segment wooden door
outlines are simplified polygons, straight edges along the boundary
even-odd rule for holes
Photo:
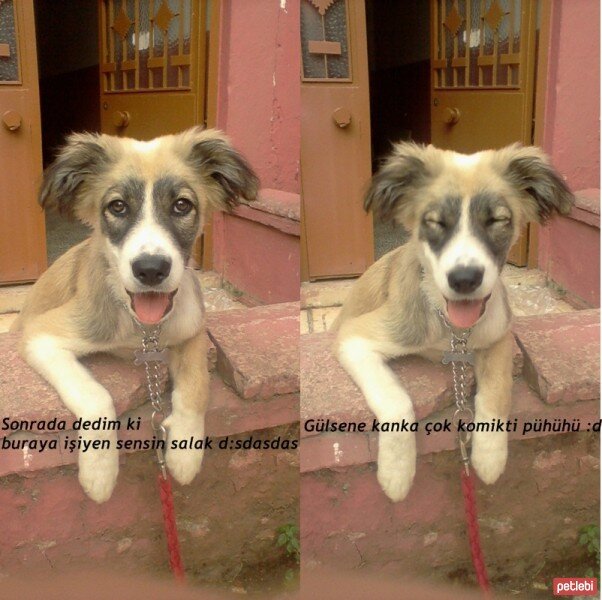
[[[536,0],[431,0],[431,68],[432,72],[431,109],[431,127],[432,143],[437,146],[467,153],[490,148],[498,148],[514,142],[532,143],[536,36]],[[525,230],[511,252],[509,261],[522,266],[527,264],[528,230]]]
[[[0,232],[0,284],[33,281],[46,269],[45,225],[42,211],[37,202],[37,190],[42,170],[40,116],[33,0],[3,0],[0,4],[0,120]]]
[[[304,231],[302,242],[304,279],[351,276],[363,273],[373,260],[373,230],[371,217],[362,210],[362,194],[371,176],[369,99],[365,12],[364,0],[301,0],[302,81],[301,86],[301,166]]]
[[[205,97],[207,0],[100,0],[101,112],[101,128],[103,132],[142,139],[150,139],[159,135],[177,132],[205,121]]]

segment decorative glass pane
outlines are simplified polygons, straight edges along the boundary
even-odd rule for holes
[[[457,56],[461,58],[466,58],[466,0],[458,0],[458,13],[462,16],[463,22],[456,35],[457,45]],[[467,84],[466,79],[466,67],[464,66],[455,69],[455,74],[457,86],[463,87]]]
[[[18,49],[16,29],[16,21],[14,9],[13,0],[4,0],[0,2],[0,81],[5,82],[13,82],[17,83],[20,82],[18,56]]]
[[[482,30],[483,24],[480,12],[480,2],[472,0],[470,0],[471,6],[471,20],[469,36],[470,51],[469,54],[469,80],[468,85],[472,87],[479,87],[479,73],[478,58],[480,54],[482,35]]]
[[[348,25],[346,0],[301,0],[301,39],[303,74],[303,79],[345,80],[349,80],[351,76],[349,60]]]
[[[521,20],[521,0],[436,0],[435,9],[437,27],[436,38],[437,45],[434,58],[435,86],[444,88],[465,87],[475,88],[486,87],[519,87]]]
[[[321,79],[327,77],[326,64],[324,55],[315,54],[309,53],[309,41],[324,39],[322,19],[315,7],[310,4],[309,0],[302,0],[301,5],[301,40],[302,52],[303,74],[304,78],[313,79]]]
[[[146,0],[139,3],[138,44],[138,60],[139,82],[138,84],[140,89],[146,89],[150,87],[148,62],[149,56],[149,49],[151,41],[150,6]]]
[[[190,83],[192,16],[192,0],[105,0],[105,7],[107,38],[103,40],[105,61],[103,69],[106,74],[107,91],[130,91],[173,89],[189,89]]]
[[[324,25],[324,39],[330,41],[336,41],[340,43],[340,55],[325,55],[327,66],[327,76],[330,78],[338,78],[345,79],[349,78],[348,50],[347,17],[345,0],[339,0],[330,7],[323,19]]]

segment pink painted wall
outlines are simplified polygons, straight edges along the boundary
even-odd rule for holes
[[[589,200],[584,207],[591,215],[585,218],[582,210],[575,210],[572,218],[553,218],[549,225],[540,229],[538,256],[538,266],[548,274],[550,278],[590,305],[599,306],[600,269],[599,254],[599,202],[600,168],[600,0],[553,0],[548,70],[542,146],[574,192],[588,189]]]
[[[553,162],[566,178],[571,189],[599,188],[600,143],[600,0],[553,0],[550,48],[546,95],[543,140],[543,148],[552,158]]]
[[[217,126],[228,134],[237,148],[244,153],[260,177],[262,190],[271,190],[274,197],[287,196],[299,205],[300,181],[299,173],[300,155],[300,103],[299,0],[223,0],[220,29],[220,53],[218,77]],[[248,209],[243,217],[218,213],[214,214],[213,268],[231,284],[253,300],[268,303],[290,301],[299,299],[299,235],[268,225],[258,212]]]
[[[299,0],[223,0],[222,5],[221,45],[219,73],[217,126],[229,134],[238,148],[246,155],[259,174],[263,187],[296,193],[300,192],[299,166],[300,148],[300,93]]]

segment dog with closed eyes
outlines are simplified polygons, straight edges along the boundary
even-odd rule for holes
[[[385,361],[412,353],[439,361],[450,342],[450,326],[459,333],[469,331],[468,350],[474,353],[476,383],[475,422],[507,421],[511,405],[513,341],[510,331],[511,311],[500,273],[524,223],[532,220],[543,222],[554,213],[568,214],[575,198],[539,148],[516,145],[467,155],[412,143],[399,143],[372,181],[365,199],[365,210],[372,209],[375,216],[404,226],[411,234],[409,242],[380,258],[356,281],[332,329],[337,332],[335,350],[341,363],[363,393],[371,410],[380,422],[415,422],[412,401]],[[414,432],[379,432],[377,478],[386,495],[395,502],[404,499],[410,489],[415,472],[416,452]],[[487,484],[493,484],[504,471],[507,458],[507,432],[474,431],[472,438],[471,462],[478,476]]]
[[[180,134],[163,136],[147,142],[96,134],[72,134],[54,162],[45,172],[39,198],[41,205],[75,217],[92,227],[92,236],[62,255],[37,281],[12,329],[23,332],[19,348],[26,361],[55,388],[68,409],[81,419],[115,418],[115,409],[110,395],[77,359],[94,352],[107,352],[130,358],[141,344],[141,328],[160,326],[160,346],[169,348],[169,369],[172,380],[172,412],[164,422],[168,432],[166,461],[171,474],[182,484],[190,483],[201,467],[202,451],[170,449],[170,440],[204,437],[204,413],[208,402],[209,386],[204,309],[199,281],[186,265],[209,208],[228,209],[241,199],[254,200],[260,183],[250,166],[220,131],[194,128]],[[115,431],[84,431],[80,434],[91,440],[110,440],[109,448],[79,452],[79,481],[90,498],[102,503],[111,496],[118,474],[118,455]]]

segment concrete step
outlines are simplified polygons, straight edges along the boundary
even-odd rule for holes
[[[233,387],[242,398],[249,400],[261,400],[280,394],[296,393],[299,389],[299,361],[298,350],[299,328],[299,303],[294,302],[264,306],[250,309],[233,310],[213,315],[208,313],[208,333],[217,350],[217,371],[226,382]]]
[[[331,354],[332,336],[324,333],[300,336],[302,390],[301,423],[301,525],[304,565],[308,568],[321,564],[343,569],[360,568],[395,576],[448,580],[462,574],[469,581],[473,573],[468,546],[459,474],[462,467],[454,432],[425,434],[425,422],[438,423],[453,416],[451,368],[412,357],[390,363],[407,388],[420,419],[417,469],[413,487],[404,501],[394,504],[383,493],[376,479],[377,434],[372,432],[316,433],[303,430],[307,419],[328,419],[371,424],[373,417],[359,391]],[[599,434],[591,431],[600,418],[597,343],[598,311],[517,319],[512,419],[516,419],[516,432],[510,432],[508,467],[494,486],[476,482],[479,521],[486,563],[493,583],[537,571],[545,561],[583,558],[577,540],[580,527],[597,521],[599,510]],[[580,364],[564,363],[570,356],[579,356]],[[534,429],[522,434],[526,424]],[[579,423],[579,433],[570,431]],[[552,430],[561,426],[564,433]]]
[[[128,573],[168,573],[168,564],[156,478],[158,473],[154,452],[130,449],[121,453],[119,480],[110,501],[98,506],[85,496],[77,480],[76,454],[63,450],[65,437],[76,438],[80,432],[70,429],[74,420],[51,387],[16,354],[17,334],[1,334],[0,351],[4,359],[0,371],[0,417],[12,420],[65,420],[66,431],[40,433],[0,431],[0,446],[3,439],[55,440],[58,448],[44,451],[0,449],[0,520],[4,525],[0,555],[0,576],[26,574],[33,569],[50,571],[69,567],[90,568],[102,562],[104,567]],[[298,438],[298,388],[284,372],[287,392],[269,396],[270,386],[280,389],[277,369],[273,366],[268,385],[259,378],[254,383],[263,391],[254,403],[240,397],[215,371],[212,375],[211,400],[206,419],[206,433],[213,439],[213,448],[205,452],[202,471],[188,487],[173,483],[177,519],[184,564],[192,580],[215,581],[232,579],[240,567],[277,560],[283,552],[275,543],[278,526],[298,520],[299,455],[290,443]],[[109,356],[96,355],[83,360],[97,379],[111,391],[122,423],[140,418],[140,428],[130,431],[120,430],[119,438],[133,442],[152,439],[149,405],[147,401],[143,369]],[[224,311],[223,316],[236,331],[238,345],[257,353],[256,344],[244,342],[245,325],[255,324],[261,311]],[[261,449],[251,447],[253,443],[287,439],[290,445]],[[239,351],[235,358],[242,364],[247,364]],[[228,352],[222,352],[222,361],[228,361]],[[266,315],[263,328],[270,331]],[[291,352],[278,345],[280,353]],[[211,325],[218,330],[216,316]],[[250,325],[250,335],[257,331]]]
[[[317,333],[300,336],[300,359],[302,379],[302,399],[300,413],[301,420],[324,418],[371,423],[374,417],[361,393],[338,362],[332,350],[334,335],[330,333]],[[410,356],[390,362],[393,370],[403,382],[412,400],[417,418],[421,420],[453,403],[451,367],[429,361],[420,357]],[[522,354],[516,345],[514,351],[514,374],[518,375],[522,370]]]
[[[600,329],[600,310],[596,309],[556,315],[546,315],[516,319],[514,330],[517,341],[524,355],[524,375],[526,380],[546,403],[567,403],[598,398],[600,387],[600,364],[599,351]]]

